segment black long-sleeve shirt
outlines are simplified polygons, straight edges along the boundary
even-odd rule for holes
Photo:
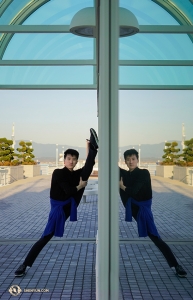
[[[123,203],[125,207],[125,205],[129,197],[131,197],[137,201],[143,201],[148,200],[152,198],[152,191],[150,174],[148,170],[146,169],[140,169],[137,167],[132,171],[131,172],[120,168],[120,179],[122,176],[123,180],[123,183],[126,188],[124,192],[121,188],[120,191],[120,195]]]
[[[84,191],[84,187],[78,191],[77,190],[76,186],[78,186],[80,180],[82,169],[82,168],[71,172],[68,168],[64,167],[63,169],[55,169],[52,176],[50,193],[50,197],[55,200],[63,201],[69,199],[67,198],[73,197],[77,203],[80,200]]]
[[[78,186],[80,181],[81,176],[83,181],[87,181],[92,171],[93,167],[95,163],[95,159],[97,152],[97,151],[89,148],[89,151],[84,167],[77,170],[73,170],[72,173],[68,168],[64,167],[63,169],[55,169],[52,175],[51,185],[50,192],[50,198],[54,199],[55,200],[64,201],[71,197],[73,197],[77,205],[78,206],[81,200],[85,188],[81,188],[78,192],[76,186]],[[70,213],[71,204],[69,203],[63,207],[63,209],[65,213],[66,219],[69,217]]]
[[[79,204],[81,199],[84,192],[84,188],[83,188],[78,191],[77,190],[76,186],[78,186],[80,181],[81,176],[83,181],[87,181],[92,171],[93,167],[95,163],[95,159],[97,152],[96,150],[93,150],[89,148],[89,151],[84,167],[76,170],[71,171],[67,168],[65,167],[62,169],[55,169],[52,175],[51,185],[50,192],[50,198],[54,199],[55,200],[64,201],[71,197],[73,197],[78,205]]]

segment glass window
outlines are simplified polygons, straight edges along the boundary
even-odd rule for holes
[[[119,84],[122,85],[193,85],[193,67],[188,67],[176,66],[174,67],[156,66],[151,67],[151,66],[146,67],[142,66],[144,67],[120,67],[119,70]]]
[[[93,59],[93,38],[85,38],[76,36],[72,34],[51,34],[15,34],[11,40],[5,52],[3,59],[69,59]]]
[[[37,66],[31,67],[24,66],[14,67],[9,67],[0,67],[0,84],[6,85],[17,84],[24,84],[22,85],[29,84],[56,84],[54,85],[65,84],[75,85],[78,84],[93,84],[93,67],[91,66],[54,66],[50,67],[48,66],[40,67],[42,66],[35,67]]]

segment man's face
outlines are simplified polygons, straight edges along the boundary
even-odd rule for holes
[[[65,159],[64,158],[64,163],[65,167],[69,169],[71,171],[73,170],[76,165],[78,161],[77,157],[75,156],[73,156],[69,154],[68,153]]]
[[[125,162],[130,171],[132,171],[136,168],[138,163],[138,159],[137,159],[136,155],[132,154],[134,155],[128,156],[127,155]]]

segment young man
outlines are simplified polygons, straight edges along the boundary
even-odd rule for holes
[[[96,132],[91,127],[90,132],[90,140],[87,140],[87,150],[88,155],[84,167],[80,169],[73,171],[78,161],[79,153],[73,149],[69,149],[65,151],[64,156],[64,165],[65,165],[63,169],[55,169],[52,176],[50,194],[51,210],[49,215],[48,222],[44,231],[41,238],[34,244],[24,261],[15,272],[15,276],[24,276],[27,266],[31,267],[40,252],[53,236],[62,237],[64,232],[64,228],[65,222],[70,215],[70,221],[77,221],[77,208],[81,200],[88,179],[92,171],[94,165],[98,147],[98,138]]]
[[[131,149],[124,152],[124,156],[125,162],[130,171],[120,169],[120,194],[126,213],[125,220],[131,222],[133,216],[137,223],[139,237],[144,237],[148,236],[159,249],[162,253],[166,259],[170,267],[174,267],[176,271],[176,275],[180,277],[186,277],[187,273],[178,263],[175,257],[170,248],[161,238],[158,232],[154,222],[153,215],[151,210],[152,198],[152,192],[150,175],[148,169],[140,169],[137,167],[138,161],[138,153],[135,149]]]

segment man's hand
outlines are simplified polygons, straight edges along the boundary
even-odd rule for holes
[[[125,185],[124,187],[122,176],[121,179],[119,183],[120,183],[120,188],[125,191],[126,187]]]
[[[81,177],[80,178],[79,184],[77,187],[76,185],[77,191],[83,188],[87,185],[87,181],[83,181]]]

